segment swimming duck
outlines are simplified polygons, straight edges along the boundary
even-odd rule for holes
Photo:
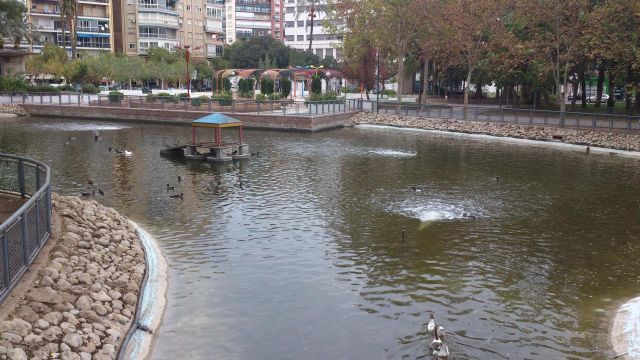
[[[176,188],[174,186],[170,186],[168,183],[166,186],[167,191],[172,191]]]
[[[98,188],[98,193],[103,196],[105,195],[103,191],[104,190],[102,190]]]
[[[168,196],[171,198],[181,198],[181,199],[183,198],[183,194],[181,192],[180,194],[176,194]]]
[[[81,192],[81,197],[84,197],[95,196],[95,191],[91,192],[92,193],[88,192]]]
[[[133,154],[131,150],[128,150],[124,149],[123,152],[124,156],[132,156],[132,154]]]

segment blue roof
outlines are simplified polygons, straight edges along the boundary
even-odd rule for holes
[[[193,121],[192,120],[192,124],[208,124],[213,125],[234,124],[242,124],[242,122],[238,120],[223,114],[219,113],[214,113],[209,115]]]

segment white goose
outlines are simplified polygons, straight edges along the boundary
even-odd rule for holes
[[[436,356],[440,360],[444,360],[449,358],[449,353],[448,346],[444,342],[446,336],[446,332],[444,327],[436,324],[434,317],[432,313],[430,313],[430,320],[427,326],[427,330],[434,338],[428,348],[432,351],[432,355]]]

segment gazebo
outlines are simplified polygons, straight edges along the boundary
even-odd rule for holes
[[[186,148],[185,157],[189,159],[217,162],[229,161],[233,159],[244,159],[250,156],[248,145],[243,143],[243,135],[242,122],[226,115],[219,113],[215,113],[192,121],[192,141]],[[224,128],[231,128],[233,127],[238,128],[239,143],[228,142],[226,143],[222,141],[221,130]],[[214,130],[213,137],[213,141],[198,142],[196,135],[196,127],[212,128]],[[200,148],[209,152],[199,152]]]

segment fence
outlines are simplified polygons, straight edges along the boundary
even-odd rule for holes
[[[523,109],[502,107],[465,107],[460,105],[438,104],[396,104],[389,102],[371,102],[363,106],[364,111],[405,116],[412,116],[485,122],[505,123],[540,126],[553,126],[573,128],[609,129],[610,130],[631,132],[640,130],[640,116],[621,115],[604,113],[566,112],[546,110]]]
[[[207,97],[199,97],[187,98],[155,96],[151,97],[141,96],[113,96],[98,94],[59,93],[0,93],[0,103],[21,104],[82,106],[93,107],[110,107],[155,110],[175,110],[211,113],[218,112],[272,114],[297,116],[304,115],[312,116],[325,114],[340,113],[362,110],[362,99],[346,99],[330,101],[306,102],[294,102],[287,100],[269,100],[259,101],[252,99],[219,99]]]
[[[51,234],[51,198],[50,175],[49,167],[39,161],[0,153],[0,193],[14,197],[28,200],[4,222],[0,226],[0,301],[3,300],[29,266]]]

